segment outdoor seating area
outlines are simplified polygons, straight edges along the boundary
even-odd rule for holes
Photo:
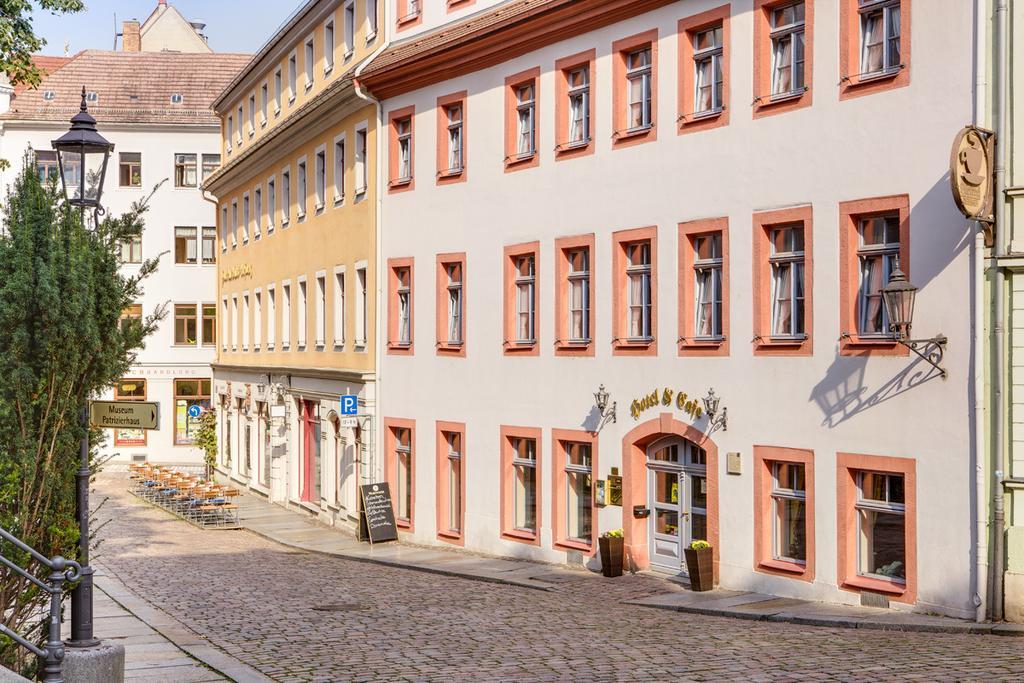
[[[142,499],[160,507],[198,526],[208,529],[239,529],[238,506],[235,501],[240,493],[238,489],[221,485],[177,468],[146,464],[132,465],[130,467],[130,492]]]

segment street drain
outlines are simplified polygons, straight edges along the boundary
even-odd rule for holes
[[[344,612],[365,610],[369,608],[365,605],[356,603],[344,603],[340,604],[321,605],[311,608],[315,611],[328,612]]]

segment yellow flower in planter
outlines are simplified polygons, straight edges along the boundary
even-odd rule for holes
[[[696,550],[706,549],[711,548],[710,543],[705,540],[695,540],[690,545],[691,549]]]

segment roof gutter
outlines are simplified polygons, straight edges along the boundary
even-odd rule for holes
[[[376,287],[374,304],[377,312],[375,316],[375,358],[376,380],[374,388],[375,411],[379,416],[381,403],[383,344],[383,318],[380,314],[383,298],[382,284],[384,280],[382,206],[383,190],[385,183],[382,159],[384,134],[383,107],[381,101],[363,89],[359,78],[364,69],[369,65],[389,46],[392,39],[393,29],[390,19],[391,2],[382,2],[383,14],[384,37],[377,49],[357,66],[353,76],[354,90],[357,97],[375,106],[376,118],[375,152],[376,156],[376,199],[374,207],[375,235],[375,268],[374,279]],[[372,441],[373,447],[367,448],[369,463],[359,469],[364,473],[364,483],[370,483],[383,473],[375,446],[383,443],[383,420],[375,419],[372,428]]]

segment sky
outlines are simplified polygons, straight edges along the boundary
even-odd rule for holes
[[[303,4],[303,0],[167,0],[189,20],[205,22],[210,46],[218,52],[255,53],[299,5]],[[33,23],[36,33],[48,41],[41,53],[48,55],[64,55],[66,43],[70,55],[84,49],[113,50],[116,24],[119,33],[122,21],[132,19],[145,20],[157,5],[157,0],[85,0],[86,11],[71,15],[54,15],[47,11],[36,10]]]

